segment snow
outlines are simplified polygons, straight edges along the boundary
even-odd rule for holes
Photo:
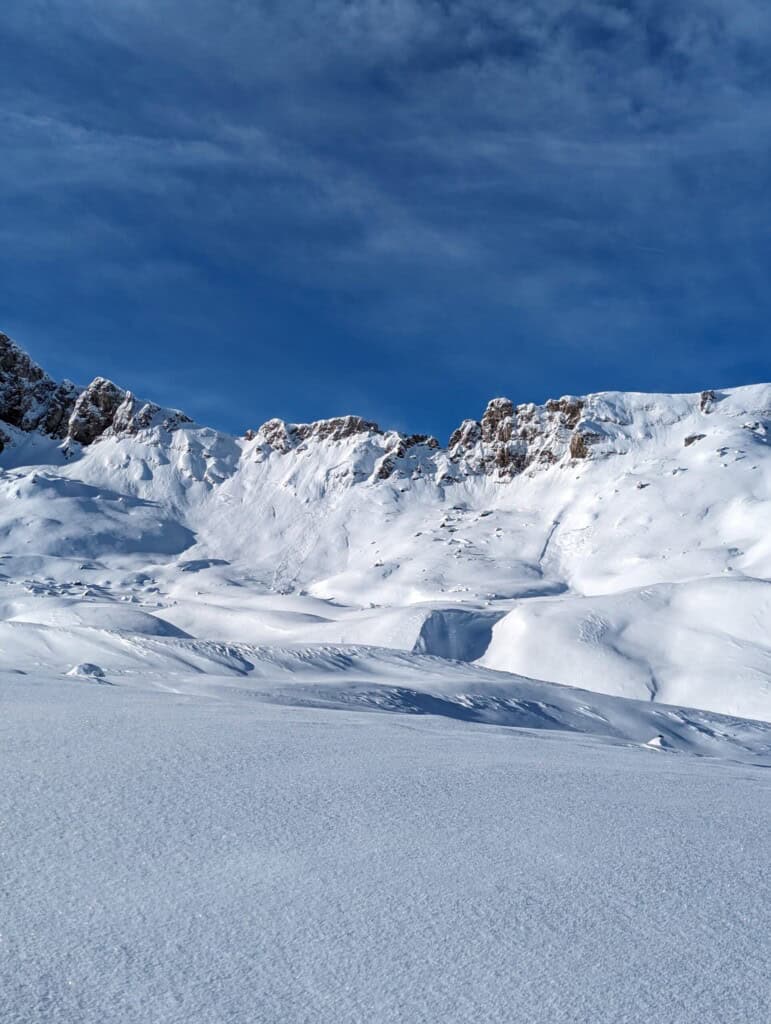
[[[105,678],[104,670],[99,666],[92,663],[82,663],[73,667],[66,675],[71,676],[89,678],[100,680]]]
[[[490,668],[502,668],[630,697],[655,699],[671,703],[690,703],[693,699],[692,679],[698,678],[699,705],[759,718],[768,717],[771,674],[771,583],[738,576],[659,585],[608,596],[523,602],[494,627],[492,639],[480,661]],[[545,648],[541,640],[547,633],[552,643]],[[626,682],[622,691],[618,680]]]
[[[0,678],[3,785],[0,789],[4,902],[0,967],[0,1018],[10,1024],[167,1024],[409,1022],[526,1021],[531,1024],[577,1021],[765,1022],[770,992],[768,870],[769,772],[753,765],[698,758],[583,735],[478,724],[444,716],[277,705],[231,686],[201,694],[208,677],[200,674],[163,689],[150,680],[100,687],[85,679],[8,675]]]
[[[15,1024],[169,1024],[402,1022],[766,1022],[771,972],[767,889],[771,713],[771,386],[759,385],[705,397],[606,393],[585,398],[576,430],[591,438],[588,459],[570,457],[570,431],[543,407],[528,407],[526,423],[541,431],[531,449],[555,457],[510,479],[499,477],[473,421],[456,453],[366,426],[348,436],[351,419],[306,426],[268,425],[286,451],[272,449],[263,430],[237,440],[159,410],[84,447],[7,427],[0,462],[0,796],[0,1019]]]
[[[48,624],[87,614],[89,626],[143,633],[166,629],[206,641],[258,644],[359,644],[432,654],[617,695],[693,706],[737,716],[771,719],[771,598],[771,385],[717,392],[714,397],[606,393],[585,398],[580,425],[597,437],[588,460],[570,459],[566,440],[535,406],[530,410],[552,444],[566,451],[554,466],[534,467],[510,480],[474,468],[483,456],[476,448],[454,464],[447,451],[418,443],[396,459],[399,435],[369,430],[331,439],[324,425],[285,429],[293,441],[285,452],[272,450],[261,433],[240,440],[186,422],[171,431],[158,424],[132,434],[110,434],[85,449],[8,429],[11,442],[0,457],[0,550],[11,557],[0,590],[6,620]],[[158,626],[118,616],[119,601],[158,621]],[[394,460],[394,475],[383,481],[376,474],[385,457]],[[95,607],[55,613],[51,601]],[[22,556],[38,560],[27,573],[19,561]]]

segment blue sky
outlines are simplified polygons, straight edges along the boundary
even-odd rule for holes
[[[691,390],[771,379],[771,6],[758,0],[581,0],[110,0],[6,0],[0,15],[0,113],[4,143],[0,171],[0,324],[53,373],[84,381],[97,373],[214,425],[239,432],[274,415],[299,420],[353,411],[403,429],[447,433],[497,393],[522,401],[599,389]]]

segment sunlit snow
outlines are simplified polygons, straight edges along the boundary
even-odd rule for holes
[[[2,704],[0,1019],[18,1024],[189,1024],[329,1022],[766,1022],[769,994],[768,834],[771,751],[771,386],[723,391],[706,413],[696,396],[598,395],[587,400],[587,421],[601,441],[590,459],[565,457],[508,479],[454,469],[445,450],[419,447],[382,475],[394,439],[383,433],[306,440],[283,453],[255,436],[236,439],[190,424],[103,437],[86,447],[8,428],[0,478],[0,696]]]

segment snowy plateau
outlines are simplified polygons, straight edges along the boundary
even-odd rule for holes
[[[0,1018],[4,1024],[485,1024],[766,1024],[771,1018],[771,802],[771,384],[679,395],[604,393],[525,406],[494,398],[478,420],[464,420],[444,447],[433,437],[388,431],[353,415],[303,425],[271,420],[234,438],[144,401],[99,376],[86,387],[55,381],[9,338],[0,334]]]

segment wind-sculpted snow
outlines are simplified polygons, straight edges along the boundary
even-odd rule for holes
[[[766,1024],[771,968],[767,890],[771,719],[771,386],[678,396],[605,393],[522,406],[501,398],[456,431],[447,449],[425,435],[403,435],[350,415],[305,425],[273,420],[237,439],[200,426],[97,377],[86,389],[57,383],[0,335],[0,857],[3,897],[0,937],[0,1018],[4,1024],[357,1024],[707,1022]]]
[[[764,768],[677,755],[683,745],[728,751],[746,763],[768,738],[768,727],[512,680],[496,685],[492,674],[426,659],[357,650],[228,654],[222,647],[219,680],[206,671],[155,675],[151,653],[144,674],[118,676],[82,654],[70,675],[0,673],[0,746],[3,894],[0,1019],[11,1024],[299,1024],[525,1022],[532,1024],[737,1021],[766,1024],[771,923],[767,898],[770,773]],[[584,720],[601,735],[566,730]],[[190,648],[190,643],[164,640],[160,646]],[[258,666],[262,680],[253,679],[245,662]]]
[[[197,640],[146,613],[121,604],[62,606],[50,598],[37,600],[37,608],[19,603],[3,608],[6,619],[0,625],[0,670],[57,679],[74,676],[100,680],[132,690],[149,688],[247,703],[256,700],[293,706],[384,711],[413,715],[431,714],[464,721],[596,736],[646,746],[655,740],[668,751],[771,764],[771,724],[721,716],[691,709],[633,701],[530,679],[432,655],[362,645],[324,644],[260,645]]]
[[[480,662],[492,668],[504,668],[595,689],[631,697],[676,703],[691,702],[695,678],[698,682],[699,704],[753,717],[768,718],[771,686],[771,583],[739,576],[646,587],[612,595],[522,603],[495,626],[492,640]],[[549,646],[541,642],[544,635],[551,637]]]
[[[479,420],[466,420],[443,449],[431,436],[399,434],[352,415],[303,425],[273,420],[237,439],[131,396],[103,378],[72,392],[72,406],[55,430],[45,425],[40,403],[59,387],[6,337],[0,348],[6,415],[0,479],[0,551],[11,558],[0,589],[12,604],[20,589],[33,605],[52,579],[64,588],[56,600],[95,603],[91,627],[120,601],[197,640],[251,644],[361,644],[443,656],[622,696],[692,705],[718,712],[771,719],[769,580],[771,567],[771,385],[675,396],[613,393],[556,399],[537,407],[494,398]],[[21,557],[38,560],[34,569],[16,574]],[[32,610],[27,621],[45,620]]]

